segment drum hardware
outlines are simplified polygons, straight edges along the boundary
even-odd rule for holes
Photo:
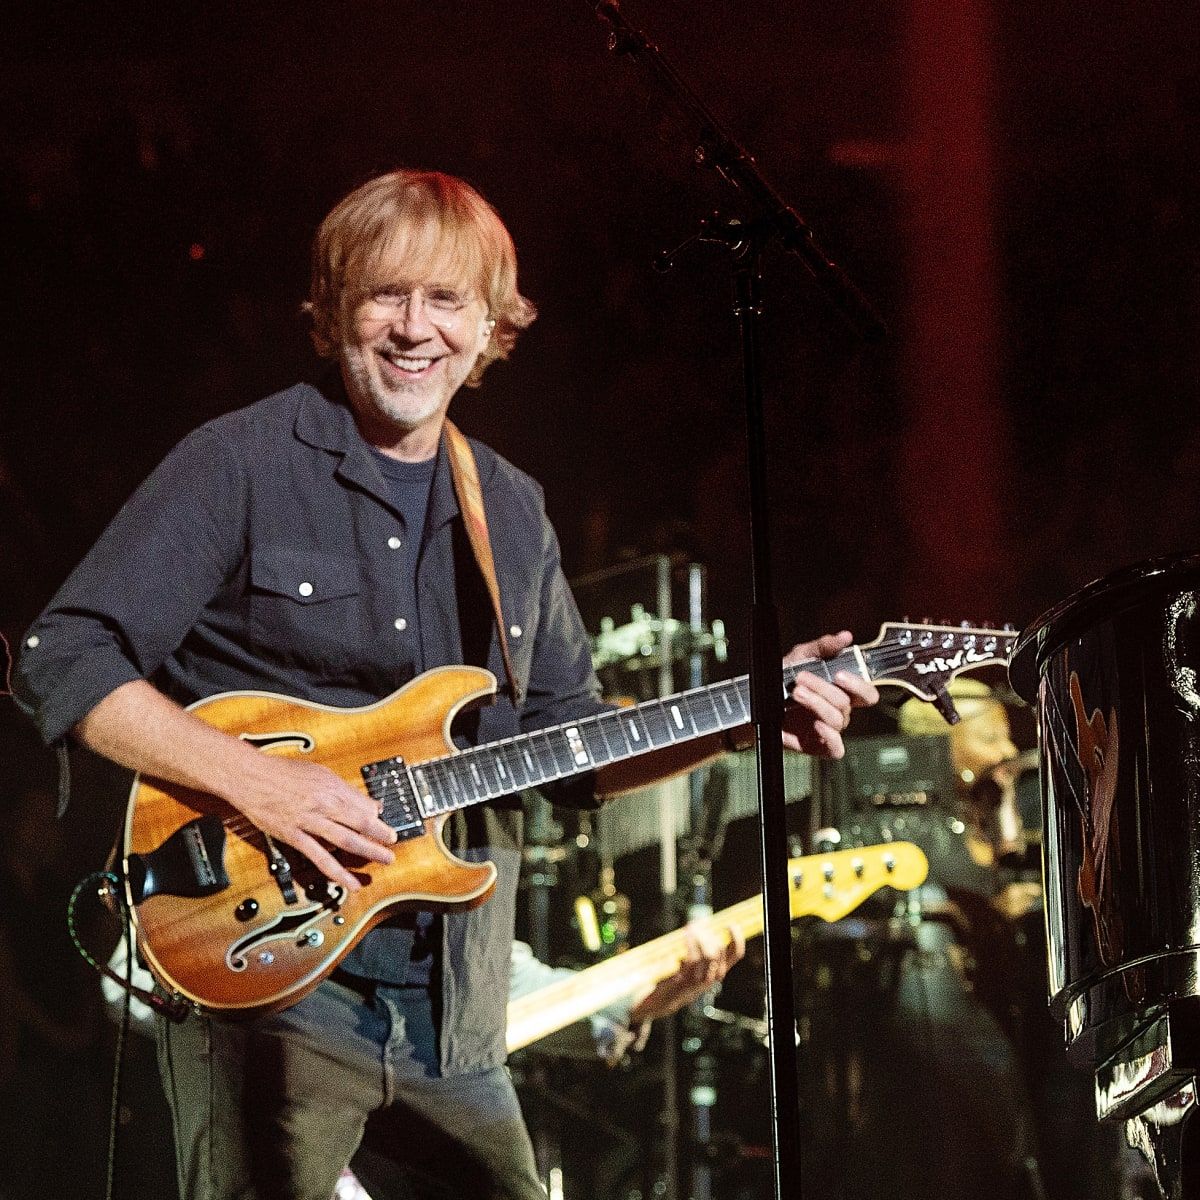
[[[708,628],[696,629],[676,619],[650,615],[641,603],[631,605],[629,622],[618,627],[611,616],[602,617],[599,633],[591,639],[593,665],[598,672],[615,667],[632,672],[658,669],[666,663],[678,663],[697,653],[712,653],[717,662],[724,663],[729,655],[724,622],[718,619],[712,621]]]

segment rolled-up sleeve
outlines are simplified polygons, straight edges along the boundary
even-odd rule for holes
[[[34,720],[47,744],[57,744],[98,702],[122,684],[149,676],[178,648],[202,609],[240,561],[244,539],[247,482],[239,454],[209,425],[187,436],[140,486],[21,640],[14,681],[16,703]]]

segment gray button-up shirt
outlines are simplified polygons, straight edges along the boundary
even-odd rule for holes
[[[17,671],[17,699],[50,744],[60,741],[93,706],[122,683],[144,678],[182,704],[236,689],[266,690],[335,706],[360,706],[388,695],[424,669],[465,662],[488,666],[503,682],[503,666],[487,596],[467,543],[444,448],[439,453],[416,577],[417,614],[402,612],[395,545],[403,531],[377,464],[359,434],[337,385],[324,391],[302,384],[208,423],[185,438],[139,488],[25,636]],[[489,448],[473,441],[515,671],[526,693],[518,710],[504,693],[469,723],[463,738],[477,745],[601,710],[586,635],[560,567],[558,546],[537,484]],[[500,871],[495,894],[483,907],[444,918],[441,1051],[443,1072],[472,1070],[502,1062],[511,937],[522,837],[520,801],[516,798],[459,811],[447,828],[450,848],[468,860],[491,859]],[[592,804],[591,780],[585,776],[555,791],[556,802]]]

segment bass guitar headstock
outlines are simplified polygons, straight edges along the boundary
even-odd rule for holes
[[[918,887],[927,878],[928,862],[923,851],[913,843],[900,841],[789,859],[790,904],[792,918],[814,915],[828,922],[836,921],[849,914],[873,893],[886,886],[905,891]]]

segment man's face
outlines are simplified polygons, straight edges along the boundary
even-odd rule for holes
[[[482,301],[472,288],[434,282],[395,284],[362,301],[352,315],[349,334],[338,352],[343,376],[353,409],[367,428],[393,437],[442,421],[453,395],[463,384],[489,340],[492,326]]]

